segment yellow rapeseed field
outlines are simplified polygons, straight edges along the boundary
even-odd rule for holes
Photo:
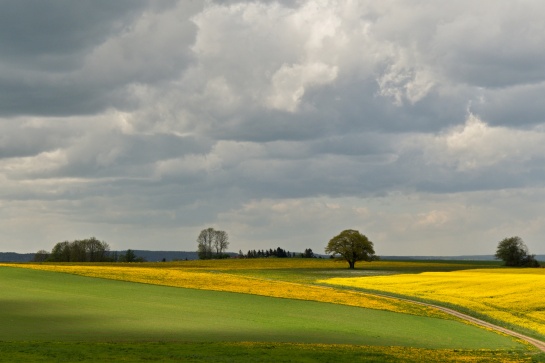
[[[377,276],[354,278],[333,278],[319,281],[327,284],[347,286],[392,293],[447,303],[463,307],[495,319],[526,328],[545,335],[545,278],[545,269],[526,269],[503,268],[499,269],[482,269],[445,272],[428,272],[417,274],[407,274],[384,276]]]
[[[0,266],[8,266],[60,272],[80,275],[84,276],[169,286],[208,290],[224,291],[303,300],[309,300],[369,308],[425,316],[430,316],[448,319],[454,318],[438,310],[409,303],[395,299],[379,297],[363,293],[332,288],[243,276],[236,275],[217,269],[218,265],[214,264],[215,270],[211,271],[204,269],[202,265],[196,268],[180,267],[180,264],[164,264],[147,265],[152,267],[141,267],[135,264],[106,264],[102,265],[90,264],[0,264]]]

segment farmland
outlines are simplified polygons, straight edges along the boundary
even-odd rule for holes
[[[478,315],[488,320],[529,333],[545,340],[545,296],[539,292],[545,290],[545,269],[526,269],[504,268],[502,269],[480,269],[450,272],[430,272],[413,275],[377,276],[364,279],[356,278],[333,278],[320,281],[324,283],[354,287],[362,289],[384,292],[417,298],[421,300],[439,302],[452,307],[456,307],[460,310],[478,312]]]
[[[173,263],[139,264],[5,264],[0,267],[0,286],[2,290],[0,320],[0,359],[23,361],[71,356],[78,361],[114,360],[207,361],[251,361],[258,355],[261,361],[421,361],[423,357],[437,361],[486,361],[499,358],[504,361],[529,361],[543,359],[534,349],[515,340],[459,321],[435,309],[346,289],[319,286],[317,281],[340,282],[330,278],[356,280],[418,276],[415,272],[429,271],[462,273],[476,267],[491,273],[502,274],[496,265],[457,263],[440,263],[376,262],[350,272],[345,265],[331,260],[270,260],[192,261]]]

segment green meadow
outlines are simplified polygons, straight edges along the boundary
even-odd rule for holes
[[[0,361],[232,361],[236,362],[255,361],[258,356],[261,361],[321,361],[325,362],[360,361],[421,361],[422,355],[443,361],[481,356],[484,361],[493,356],[511,359],[537,359],[532,349],[511,338],[456,321],[325,303],[241,294],[151,285],[78,276],[63,273],[0,267]]]

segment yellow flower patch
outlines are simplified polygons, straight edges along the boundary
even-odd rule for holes
[[[347,286],[392,293],[448,303],[463,307],[499,320],[533,330],[545,336],[545,274],[545,269],[506,269],[482,269],[447,272],[429,272],[418,274],[412,274],[350,278],[335,278],[319,281],[327,284]]]

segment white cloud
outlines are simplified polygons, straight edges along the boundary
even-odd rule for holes
[[[267,99],[267,105],[273,108],[291,112],[295,112],[300,103],[301,99],[304,95],[307,88],[316,85],[321,85],[331,83],[337,76],[337,68],[328,66],[322,63],[313,63],[315,64],[297,65],[283,65],[272,77],[272,93]]]
[[[436,77],[427,70],[407,69],[397,63],[388,68],[386,72],[381,75],[377,80],[380,88],[380,96],[391,97],[397,106],[401,106],[406,100],[413,104],[419,101],[427,95],[435,84]]]
[[[541,159],[545,151],[545,133],[538,128],[526,130],[515,130],[504,127],[494,127],[488,125],[470,112],[464,125],[455,127],[440,135],[434,137],[427,143],[427,160],[431,163],[444,163],[448,165],[454,165],[459,171],[469,171],[501,165],[508,169],[518,169],[517,165],[528,163],[535,159]]]

